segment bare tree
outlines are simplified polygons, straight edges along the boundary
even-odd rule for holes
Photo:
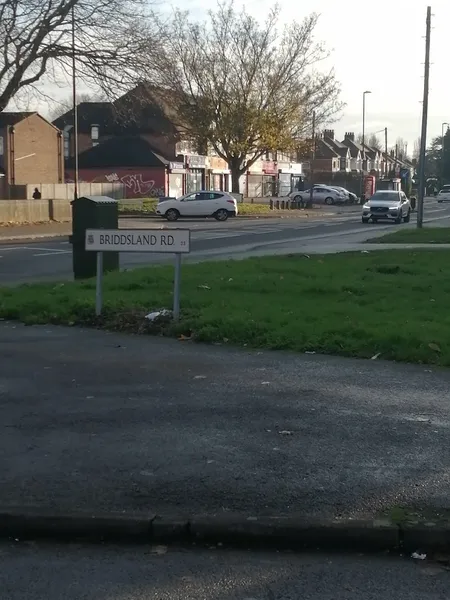
[[[204,148],[209,143],[221,158],[227,161],[232,174],[232,190],[238,193],[240,176],[268,151],[288,151],[302,145],[305,137],[310,136],[312,115],[315,110],[317,127],[330,121],[342,107],[339,98],[340,89],[333,72],[320,73],[316,70],[319,63],[327,54],[322,44],[316,42],[314,35],[318,17],[314,13],[301,23],[293,22],[278,33],[277,26],[280,13],[278,6],[272,10],[263,25],[244,11],[237,11],[231,2],[218,5],[217,9],[209,12],[206,22],[200,23],[191,20],[188,14],[177,11],[166,27],[167,37],[158,62],[151,62],[149,70],[153,75],[153,82],[162,88],[176,105],[176,112],[186,134],[199,141]]]
[[[395,145],[396,154],[399,160],[402,160],[407,159],[408,155],[408,144],[402,137],[398,137],[396,140],[396,147]]]
[[[125,87],[138,78],[141,69],[140,58],[150,25],[145,0],[2,0],[0,6],[0,111],[4,110],[16,95],[35,86],[41,79],[67,85],[67,75],[71,73],[72,58],[75,51],[78,74],[91,88],[109,91]],[[72,15],[74,19],[75,41],[72,45]]]
[[[49,116],[51,121],[55,120],[69,111],[73,109],[73,98],[70,96],[60,101],[55,101],[54,109],[50,110]],[[86,93],[81,93],[76,95],[76,100],[77,104],[88,102],[97,102],[108,101],[107,95],[100,93],[96,94]]]
[[[377,134],[371,133],[373,134],[365,134],[365,136],[364,141],[366,145],[372,148],[374,148],[381,151],[383,148],[383,144],[379,137],[378,138]],[[362,145],[363,138],[362,133],[361,133],[356,138],[358,143]]]
[[[412,157],[414,160],[418,161],[420,157],[421,139],[419,136],[415,141],[413,146],[413,150]]]

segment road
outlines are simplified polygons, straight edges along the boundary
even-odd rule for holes
[[[450,572],[439,563],[384,556],[320,555],[234,551],[220,549],[208,550],[189,550],[163,548],[70,545],[69,546],[19,543],[0,544],[2,567],[0,571],[0,587],[2,597],[8,600],[142,600],[403,600],[445,600],[449,598]]]
[[[400,505],[450,509],[449,482],[450,370],[366,360],[227,348],[146,336],[132,336],[87,329],[0,323],[0,432],[0,506],[35,506],[57,510],[114,511],[191,517],[200,514],[235,513],[247,516],[270,515],[310,516],[314,518],[370,518]]]
[[[282,245],[286,252],[297,251],[301,244],[313,244],[319,242],[332,241],[337,244],[345,240],[361,241],[366,237],[372,237],[405,225],[362,225],[359,207],[342,208],[342,214],[309,221],[305,218],[230,220],[225,223],[206,221],[186,221],[175,224],[161,223],[155,220],[129,219],[122,221],[122,227],[185,227],[191,229],[191,253],[188,260],[205,260],[223,257],[227,258],[247,256],[276,248]],[[11,284],[37,280],[71,279],[72,275],[72,251],[67,239],[60,238],[43,242],[0,245],[0,280],[2,284]],[[121,268],[128,268],[172,260],[171,255],[134,253],[121,255]],[[437,225],[450,223],[450,205],[438,205],[435,201],[429,200],[426,205],[426,221]],[[413,221],[409,226],[414,226]]]

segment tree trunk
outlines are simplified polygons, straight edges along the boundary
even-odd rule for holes
[[[240,193],[240,182],[239,182],[241,174],[241,170],[240,169],[236,167],[232,167],[231,170],[232,189],[232,193]]]

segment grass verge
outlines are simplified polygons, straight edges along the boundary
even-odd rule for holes
[[[386,359],[450,366],[450,358],[448,297],[450,293],[450,250],[417,252],[400,250],[307,257],[299,255],[184,265],[182,276],[182,319],[177,323],[168,322],[150,323],[143,317],[150,311],[172,307],[172,266],[161,266],[110,274],[104,278],[104,315],[98,320],[94,315],[95,281],[53,284],[39,284],[0,289],[0,314],[2,318],[19,320],[29,324],[46,323],[91,325],[110,329],[184,336],[203,342],[229,343],[257,348],[292,350],[371,358],[375,356]]]
[[[450,244],[450,228],[438,227],[427,227],[420,229],[402,229],[368,241],[371,243],[393,243],[410,244],[414,243],[431,244]]]
[[[158,200],[154,198],[145,198],[141,199],[137,199],[135,203],[128,202],[126,203],[121,203],[119,200],[119,213],[136,214],[149,214],[147,215],[155,214],[155,210],[158,203]]]
[[[129,202],[125,203],[119,203],[119,212],[122,214],[145,214],[150,215],[155,214],[155,211],[158,201],[157,199],[147,198],[140,200],[136,200],[136,203]],[[238,206],[239,216],[253,215],[257,216],[260,215],[270,215],[287,214],[292,211],[271,210],[268,204],[260,204],[240,203]]]

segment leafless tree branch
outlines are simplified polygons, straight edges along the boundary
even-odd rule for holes
[[[151,13],[146,0],[1,0],[0,9],[0,111],[4,110],[11,100],[24,90],[42,80],[56,80],[60,72],[71,69],[72,53],[72,10],[75,16],[75,51],[78,75],[87,85],[96,90],[101,89],[111,95],[117,95],[132,85],[142,77],[142,63],[140,59],[144,48],[148,51],[148,40],[150,35],[156,44],[156,33],[152,29]]]

